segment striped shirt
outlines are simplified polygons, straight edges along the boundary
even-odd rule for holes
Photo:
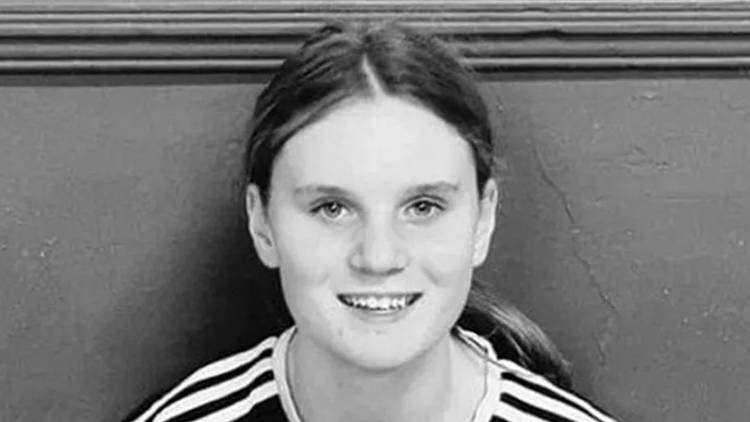
[[[130,421],[135,422],[303,422],[295,408],[286,379],[286,359],[287,349],[295,328],[291,327],[278,337],[270,337],[250,349],[212,363],[197,370],[172,389],[148,405]],[[581,397],[558,387],[546,379],[508,360],[498,359],[490,343],[479,335],[466,330],[459,330],[461,336],[475,345],[496,364],[487,365],[485,392],[471,422],[616,422]]]

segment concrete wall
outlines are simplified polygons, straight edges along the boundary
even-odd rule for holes
[[[744,79],[701,79],[697,75],[688,79],[582,80],[494,83],[505,102],[510,175],[509,190],[489,272],[504,275],[503,290],[552,332],[577,367],[577,385],[616,414],[630,421],[720,421],[745,420],[750,409],[750,306],[750,120],[750,85]]]
[[[241,77],[134,77],[6,78],[0,84],[0,421],[98,421],[119,419],[148,394],[172,383],[196,365],[242,347],[262,334],[254,321],[253,284],[264,277],[250,251],[238,216],[237,181],[242,140],[259,81]],[[508,166],[500,223],[490,261],[478,275],[495,281],[502,292],[546,328],[575,365],[577,388],[621,418],[632,422],[744,420],[750,409],[746,399],[750,394],[750,283],[750,142],[750,84],[739,78],[632,79],[597,77],[486,82],[487,97],[503,99],[502,125]]]

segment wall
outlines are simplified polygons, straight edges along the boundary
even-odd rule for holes
[[[247,302],[230,300],[247,288],[231,272],[247,258],[236,259],[243,241],[232,234],[240,232],[235,196],[242,137],[257,85],[211,84],[203,78],[199,81],[135,77],[112,82],[110,78],[10,80],[0,90],[0,281],[0,421],[113,421],[158,387],[176,379],[188,367],[225,352],[252,335],[252,323],[243,317]]]
[[[248,247],[237,210],[239,161],[246,121],[259,85],[252,77],[208,76],[56,77],[10,78],[0,80],[0,399],[1,421],[117,421],[148,394],[171,384],[196,365],[239,348],[258,337],[252,284],[264,278]],[[750,84],[737,77],[637,78],[590,74],[577,78],[507,79],[484,84],[489,98],[503,99],[502,125],[508,165],[500,222],[490,261],[479,273],[547,329],[574,363],[576,387],[621,418],[632,422],[741,420],[748,414],[750,325],[749,297],[750,245],[749,144]]]
[[[750,389],[750,306],[750,185],[750,144],[746,141],[750,130],[750,87],[746,80],[690,75],[686,78],[557,80],[492,84],[505,101],[510,173],[509,192],[489,274],[503,275],[503,290],[554,334],[578,369],[577,385],[628,421],[725,421],[746,419]]]

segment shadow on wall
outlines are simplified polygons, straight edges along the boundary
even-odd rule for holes
[[[198,367],[217,359],[245,349],[268,335],[269,330],[265,289],[277,282],[277,276],[265,268],[257,258],[247,231],[240,200],[209,210],[216,215],[206,217],[214,223],[203,225],[201,233],[184,232],[181,239],[176,239],[138,266],[140,274],[133,274],[133,279],[154,278],[172,281],[170,285],[152,290],[133,290],[129,292],[130,305],[121,307],[112,313],[112,338],[117,340],[123,349],[135,343],[147,343],[138,352],[125,355],[131,362],[114,361],[106,366],[113,368],[135,368],[142,367],[153,375],[137,388],[130,384],[131,393],[142,394],[126,407],[118,410],[113,418],[121,418],[140,404],[170,387]],[[155,363],[151,357],[154,349],[163,358]],[[109,354],[113,358],[121,359],[123,354]],[[161,268],[163,272],[155,274],[154,268]]]
[[[112,85],[107,78],[80,78],[58,85],[45,78],[29,79],[19,86],[0,80],[0,123],[3,129],[0,149],[0,383],[0,420],[11,422],[32,420],[41,422],[118,420],[148,396],[176,382],[193,368],[252,343],[258,335],[257,281],[267,276],[252,254],[241,217],[242,207],[238,198],[242,151],[250,107],[259,87],[251,83],[198,84],[167,77],[170,83],[142,83],[141,77],[136,76]]]

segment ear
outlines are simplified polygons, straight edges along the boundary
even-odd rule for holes
[[[248,220],[248,230],[253,240],[256,252],[261,261],[269,268],[274,268],[278,267],[278,256],[270,224],[266,210],[262,202],[258,187],[254,184],[249,184],[246,190],[246,212]]]
[[[493,233],[494,232],[499,193],[496,181],[490,177],[485,185],[480,202],[479,219],[475,232],[474,245],[473,266],[476,267],[482,264],[485,260],[488,254]]]

